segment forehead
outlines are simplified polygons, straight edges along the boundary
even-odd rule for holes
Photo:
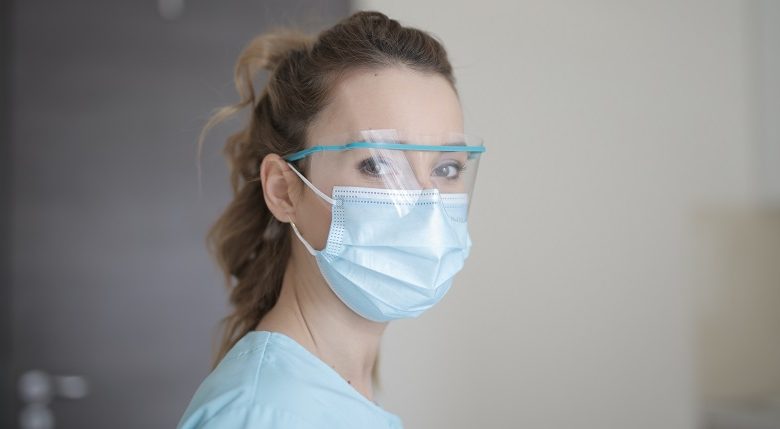
[[[354,70],[342,76],[334,86],[330,95],[330,101],[311,126],[308,134],[311,141],[316,141],[318,137],[325,137],[358,130],[395,128],[409,133],[432,134],[451,132],[463,132],[463,124],[462,111],[457,95],[447,80],[439,74],[424,73],[402,66],[373,69],[364,69]]]

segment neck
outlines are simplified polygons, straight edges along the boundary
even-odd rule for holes
[[[340,301],[321,276],[315,260],[297,242],[286,269],[279,298],[276,304],[261,320],[256,329],[260,330],[280,332],[290,337],[314,354],[338,373],[361,394],[373,402],[373,389],[372,376],[385,323],[372,322],[356,314]]]

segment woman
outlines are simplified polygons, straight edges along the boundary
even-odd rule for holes
[[[225,321],[225,332],[216,368],[201,384],[179,424],[179,428],[401,428],[401,420],[374,403],[372,380],[382,334],[389,320],[417,316],[443,298],[467,256],[471,245],[466,226],[468,203],[482,146],[478,139],[464,134],[462,112],[445,49],[433,37],[419,30],[406,27],[378,12],[357,12],[313,39],[293,32],[277,32],[255,38],[238,57],[235,82],[242,101],[215,114],[203,131],[245,107],[253,108],[248,127],[229,138],[225,151],[230,162],[234,199],[210,232],[209,240],[226,275],[234,311]],[[253,75],[262,68],[271,72],[266,87],[256,97],[252,83]]]

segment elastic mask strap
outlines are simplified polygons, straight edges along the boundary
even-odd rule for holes
[[[302,236],[294,223],[295,222],[290,221],[290,223],[295,233],[299,239],[306,248],[311,255],[315,255],[318,253],[317,252]]]
[[[315,187],[312,183],[299,172],[297,170],[293,165],[288,162],[288,165],[310,189],[314,192],[320,197],[332,205],[336,205],[338,203],[333,199],[328,196]]]
[[[287,164],[310,189],[316,194],[324,200],[332,205],[336,205],[336,201],[325,194],[318,189],[306,178],[291,164],[288,162]],[[316,256],[317,252],[303,237],[294,222],[290,221],[290,223],[296,235],[311,255]]]

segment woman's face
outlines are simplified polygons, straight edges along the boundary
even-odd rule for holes
[[[396,129],[410,135],[441,135],[464,132],[461,106],[454,90],[445,78],[437,74],[425,74],[402,66],[377,69],[365,69],[352,71],[340,79],[333,91],[331,101],[307,130],[307,146],[345,144],[349,141],[333,141],[334,137],[359,130],[380,129]],[[329,168],[316,168],[317,159],[310,160],[313,168],[307,169],[306,175],[315,186],[327,195],[332,195],[333,186],[359,186],[372,187],[371,170],[378,167],[365,164],[365,149],[341,152],[328,158]],[[296,205],[295,222],[314,248],[319,250],[325,247],[331,220],[330,205],[304,186]],[[420,158],[407,162],[422,188],[441,187],[440,183],[425,183],[430,180],[446,181],[447,167],[447,162],[453,163],[458,160],[426,160],[422,158],[441,156],[434,152],[419,154]],[[449,155],[450,158],[464,155]],[[432,176],[429,170],[436,171]]]

